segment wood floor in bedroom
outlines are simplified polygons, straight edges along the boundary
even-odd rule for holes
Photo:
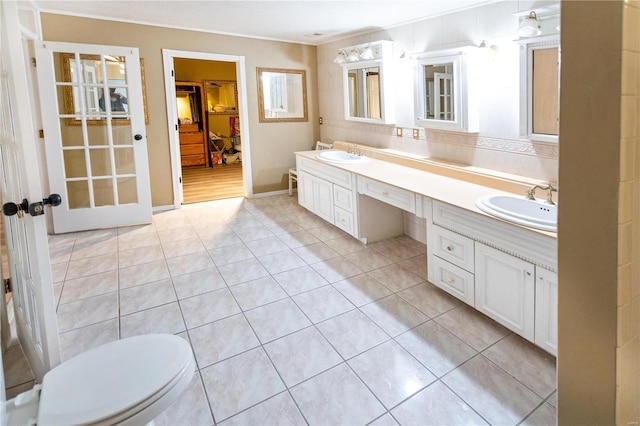
[[[237,163],[217,165],[213,167],[184,167],[182,171],[184,200],[182,204],[188,204],[244,196],[243,180],[242,173],[242,163],[236,162]]]

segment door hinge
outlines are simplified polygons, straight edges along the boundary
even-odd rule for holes
[[[182,183],[182,177],[179,177],[179,183]]]
[[[39,138],[43,139],[44,137],[44,133],[43,129],[39,129],[38,134],[39,134]]]
[[[36,67],[37,66],[37,62],[35,57],[31,57],[33,58],[30,58],[31,63],[33,67]]]
[[[171,76],[174,77],[174,70],[171,70]]]
[[[12,283],[10,278],[6,278],[4,281],[4,286],[5,294],[12,292]]]

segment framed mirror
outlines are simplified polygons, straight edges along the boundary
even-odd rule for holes
[[[341,49],[335,61],[343,66],[344,111],[346,120],[383,124],[393,124],[395,120],[394,97],[386,94],[388,89],[393,87],[392,74],[393,68],[387,59],[391,53],[392,41],[378,41],[365,44]]]
[[[478,118],[475,95],[474,74],[470,72],[472,57],[471,48],[463,49],[449,50],[418,55],[416,66],[416,88],[415,95],[416,125],[421,127],[472,132],[478,132]]]
[[[79,89],[70,84],[62,87],[64,104],[61,108],[66,115],[73,115],[77,116],[81,114],[81,104],[84,104],[87,125],[102,125],[107,118],[106,107],[110,108],[114,124],[130,124],[128,118],[126,64],[124,57],[104,55],[104,64],[99,55],[80,54],[80,64],[76,63],[74,54],[69,53],[59,53],[61,63],[62,81],[77,84],[80,79],[79,75],[82,74],[82,80],[85,86],[82,102],[79,98]],[[149,123],[146,94],[146,88],[144,66],[144,61],[141,57],[140,64],[145,123]],[[81,119],[74,117],[66,117],[66,125],[81,125]]]
[[[258,103],[259,111],[259,122],[263,123],[270,122],[299,122],[308,121],[307,108],[306,75],[306,70],[277,69],[273,68],[257,68]]]
[[[218,80],[205,80],[204,83],[206,107],[209,114],[238,114],[238,94],[236,81]]]
[[[525,40],[520,47],[520,133],[522,137],[534,140],[548,142],[558,142],[559,126],[559,93],[560,59],[559,40],[557,36]]]

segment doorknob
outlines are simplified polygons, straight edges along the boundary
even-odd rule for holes
[[[60,205],[62,201],[61,195],[53,193],[48,198],[44,199],[40,202],[33,203],[28,206],[28,211],[32,216],[36,216],[44,214],[44,206],[48,204],[54,207]]]
[[[136,134],[134,137],[134,139],[138,141],[144,138],[143,137],[141,134]]]
[[[12,216],[18,214],[19,218],[23,216],[25,211],[28,211],[29,207],[28,199],[23,199],[21,203],[17,204],[13,202],[8,202],[3,204],[2,208],[4,216]]]

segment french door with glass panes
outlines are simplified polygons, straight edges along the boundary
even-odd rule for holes
[[[141,63],[137,48],[53,42],[45,41],[36,43],[37,70],[41,101],[47,166],[51,191],[62,195],[63,204],[53,211],[53,225],[55,233],[121,226],[150,222],[152,217],[141,68]]]

